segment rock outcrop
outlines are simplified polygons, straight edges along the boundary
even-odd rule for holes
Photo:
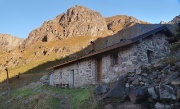
[[[36,42],[46,42],[60,40],[75,36],[89,36],[96,37],[109,35],[113,33],[114,33],[138,23],[141,24],[148,24],[148,22],[146,22],[136,19],[135,17],[122,15],[111,17],[105,18],[104,19],[100,13],[89,9],[83,6],[76,6],[67,10],[67,12],[59,15],[54,19],[49,21],[44,22],[42,26],[41,27],[34,30],[30,33],[28,37],[21,46],[22,48],[27,47],[32,44]]]
[[[176,23],[180,22],[180,15],[175,17],[174,16],[173,20],[169,21],[170,22],[161,21],[160,24],[178,24]]]
[[[107,92],[99,94],[95,93],[99,98],[100,96],[100,100],[109,101],[111,101],[107,99],[110,99],[114,97],[119,97],[118,99],[122,104],[118,107],[126,105],[126,102],[130,102],[135,105],[139,105],[142,107],[139,109],[146,109],[144,108],[153,109],[177,109],[180,105],[180,101],[179,103],[180,97],[180,87],[179,89],[180,81],[180,62],[176,62],[176,63],[165,65],[154,66],[148,67],[142,67],[142,72],[138,74],[136,74],[136,72],[125,73],[127,74],[121,76],[116,82],[110,84],[109,89]],[[114,90],[117,90],[115,94]],[[138,81],[138,82],[134,82],[136,81]],[[119,103],[116,104],[119,105]]]
[[[17,47],[21,45],[20,44],[25,40],[11,35],[9,34],[0,34],[0,49],[2,49],[8,51],[12,50]]]
[[[174,19],[167,23],[170,24],[178,24],[176,23],[180,22],[180,15],[178,16],[177,16],[174,18],[172,18]]]
[[[106,18],[105,19],[107,23],[108,29],[112,31],[114,32],[112,33],[116,33],[121,30],[127,28],[136,24],[150,24],[148,22],[142,21],[135,18],[135,17],[123,15],[119,15],[115,16]]]
[[[101,14],[99,12],[93,11],[83,6],[76,6],[66,10],[68,11],[64,14],[62,16],[59,21],[59,23],[64,29],[64,35],[65,37],[78,36],[101,36],[107,34],[107,27],[106,22],[103,18]]]
[[[43,23],[43,25],[39,28],[34,30],[30,33],[28,37],[24,42],[22,46],[22,47],[26,47],[36,42],[45,42],[59,40],[67,38],[74,36],[100,36],[107,35],[108,33],[106,22],[102,16],[99,12],[93,11],[83,6],[76,6],[67,10],[67,12],[63,14],[59,15],[53,20],[48,21]]]
[[[64,38],[63,35],[63,29],[59,24],[59,17],[61,17],[61,15],[57,16],[54,20],[47,21],[47,22],[45,21],[41,27],[36,29],[31,32],[30,33],[27,39],[25,39],[25,40],[21,46],[22,47],[26,47],[34,43],[39,42],[47,42],[55,40],[63,39]]]
[[[167,22],[163,21],[162,21],[158,24],[167,24]]]

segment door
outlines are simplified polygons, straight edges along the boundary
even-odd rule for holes
[[[102,82],[102,58],[103,57],[97,59],[97,80],[98,82]]]
[[[153,52],[154,51],[147,50],[148,63],[151,63],[152,62]]]
[[[69,76],[69,87],[72,88],[74,87],[74,70],[71,70]]]

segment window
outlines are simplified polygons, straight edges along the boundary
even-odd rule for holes
[[[62,72],[60,72],[60,79],[62,79]]]
[[[148,63],[151,63],[152,62],[153,52],[154,51],[148,50],[147,49],[147,53]]]
[[[111,55],[111,61],[112,65],[117,65],[118,63],[118,53],[116,52],[112,54]]]

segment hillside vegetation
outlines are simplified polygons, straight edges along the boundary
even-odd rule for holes
[[[83,108],[87,109],[87,108],[91,109],[96,108],[96,104],[95,97],[94,99],[91,91],[90,88],[86,89],[63,89],[52,87],[46,86],[42,86],[40,82],[33,82],[33,83],[18,89],[12,91],[11,96],[12,97],[5,96],[1,96],[0,99],[0,103],[1,109],[25,109],[26,106],[26,109],[72,109],[78,109]]]

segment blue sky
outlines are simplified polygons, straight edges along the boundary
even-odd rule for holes
[[[153,23],[158,23],[163,20],[167,22],[173,19],[175,16],[180,15],[180,0],[0,0],[0,33],[7,34],[11,34],[15,36],[18,36],[22,38],[27,38],[29,33],[33,30],[39,27],[43,24],[44,21],[47,21],[53,19],[58,15],[64,12],[69,8],[76,5],[82,5],[99,12],[105,17],[107,17],[117,15],[126,15],[133,16],[141,20],[142,20]]]

